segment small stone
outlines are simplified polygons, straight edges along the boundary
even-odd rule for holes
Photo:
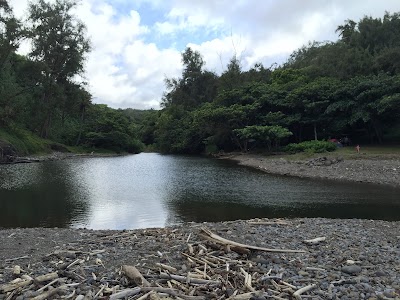
[[[341,268],[341,270],[343,273],[347,273],[348,274],[353,275],[361,273],[362,269],[360,266],[355,265],[351,265],[349,266],[345,266]]]
[[[383,293],[383,295],[389,298],[395,298],[397,295],[394,289],[386,289]]]
[[[375,272],[375,276],[379,277],[386,276],[386,272],[379,270]]]

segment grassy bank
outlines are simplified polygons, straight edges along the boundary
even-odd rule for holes
[[[18,128],[8,129],[0,128],[0,142],[4,145],[11,145],[17,154],[21,156],[23,155],[36,154],[43,154],[51,152],[51,142],[40,138],[29,131],[22,129]]]
[[[80,146],[68,146],[55,142],[51,140],[41,138],[29,131],[24,129],[19,128],[15,128],[9,129],[0,128],[0,147],[4,148],[7,147],[11,147],[17,156],[38,155],[38,156],[48,154],[55,151],[62,152],[67,152],[81,154],[88,153],[111,154],[115,154],[116,152],[108,149],[96,148]]]

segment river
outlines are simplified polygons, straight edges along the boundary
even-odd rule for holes
[[[191,221],[218,221],[264,217],[310,217],[400,220],[399,189],[369,184],[355,183],[347,183],[275,176],[238,165],[230,161],[211,159],[205,157],[164,155],[153,153],[142,153],[137,155],[101,158],[82,158],[26,164],[4,165],[0,167],[0,228],[25,227],[83,227],[95,229],[129,229],[151,227],[159,227]]]

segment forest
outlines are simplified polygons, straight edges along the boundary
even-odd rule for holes
[[[145,150],[167,153],[210,153],[222,151],[246,151],[250,150],[275,151],[285,149],[286,144],[314,140],[322,141],[332,138],[348,138],[355,143],[399,143],[400,137],[400,13],[387,13],[381,18],[365,17],[358,21],[348,20],[336,28],[340,39],[333,42],[312,42],[293,52],[284,64],[266,67],[258,63],[248,70],[242,70],[240,55],[234,55],[221,75],[206,69],[202,54],[187,47],[181,55],[183,70],[179,78],[166,78],[160,110],[113,109],[104,105],[93,103],[84,78],[84,61],[91,48],[85,25],[70,12],[78,4],[70,0],[57,0],[51,3],[41,0],[29,4],[28,23],[24,24],[15,17],[7,0],[0,0],[0,148],[10,144],[21,154],[42,152],[50,149],[60,151],[90,151],[94,149],[135,153]],[[23,55],[18,54],[20,43],[27,40],[32,44],[30,53]]]

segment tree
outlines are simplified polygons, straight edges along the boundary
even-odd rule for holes
[[[19,48],[19,43],[22,37],[22,31],[20,21],[14,17],[11,7],[9,5],[7,0],[0,0],[0,71],[3,71],[4,66],[10,58],[11,54],[15,52]]]
[[[219,79],[219,91],[231,90],[237,88],[238,88],[244,83],[242,79],[242,72],[241,68],[240,63],[236,56],[233,56],[227,66],[227,70],[224,71],[221,75]]]
[[[349,19],[347,20],[346,20],[344,25],[339,25],[336,30],[337,33],[339,33],[339,35],[344,43],[349,44],[351,40],[352,36],[355,32],[357,23],[350,19]]]
[[[203,70],[204,62],[199,51],[194,51],[188,46],[182,54],[183,71],[181,78],[167,78],[165,82],[167,90],[164,94],[161,105],[166,108],[173,105],[181,105],[186,110],[191,110],[206,102],[211,102],[215,97],[217,90],[217,77],[213,72],[205,71]]]
[[[41,105],[44,111],[40,136],[44,137],[48,137],[54,111],[60,107],[65,99],[63,96],[67,82],[73,81],[73,77],[82,73],[85,55],[90,49],[89,42],[85,35],[85,25],[72,14],[72,9],[77,6],[77,2],[70,0],[57,0],[53,3],[49,3],[42,0],[40,0],[36,3],[30,3],[29,10],[29,20],[31,24],[29,30],[32,43],[32,51],[28,56],[34,60],[41,63],[43,67],[43,78],[41,83],[42,93]]]
[[[234,132],[239,138],[243,143],[243,147],[247,152],[247,145],[250,140],[260,141],[266,143],[266,144],[270,152],[274,148],[276,151],[278,148],[281,140],[288,137],[292,135],[292,132],[285,128],[280,126],[264,126],[254,125],[252,126],[247,126],[244,128],[239,129],[235,129]]]

